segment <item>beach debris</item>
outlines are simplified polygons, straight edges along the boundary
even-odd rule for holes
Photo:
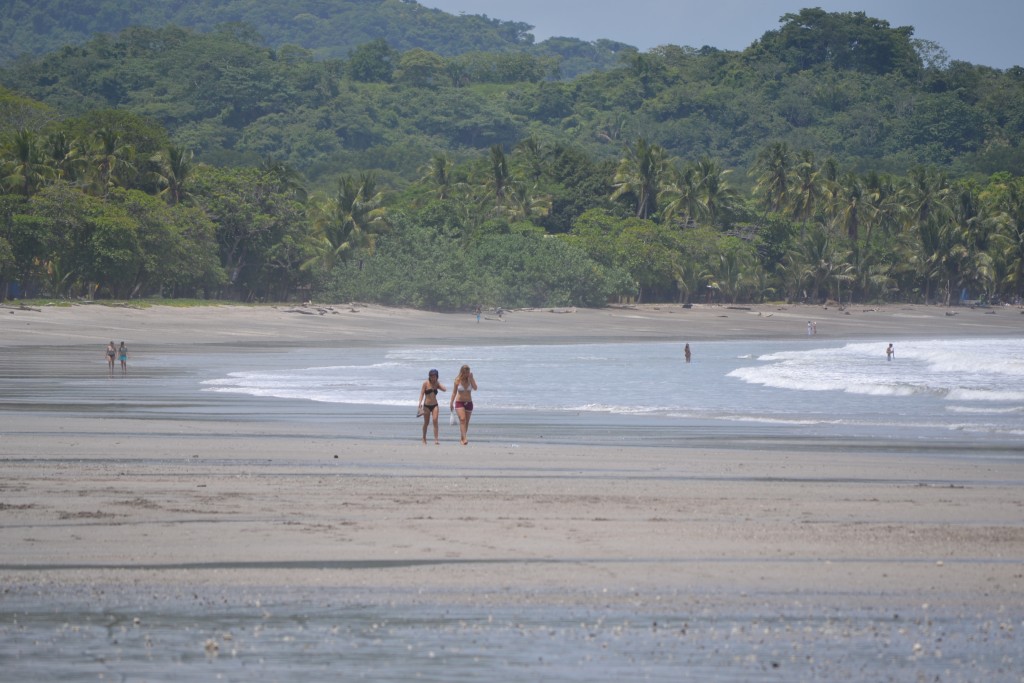
[[[307,315],[325,315],[329,313],[337,313],[331,307],[311,307],[303,305],[301,308],[293,308],[282,311],[288,313],[295,313]]]
[[[946,316],[950,316],[950,317],[958,315],[958,313],[956,312],[950,311],[946,311],[945,314]]]

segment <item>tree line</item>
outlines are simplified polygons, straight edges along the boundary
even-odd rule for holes
[[[840,171],[836,164],[778,142],[762,149],[748,173],[755,183],[747,196],[731,185],[732,172],[712,157],[679,162],[658,145],[640,138],[625,147],[618,163],[602,165],[576,149],[524,139],[509,154],[498,144],[476,159],[460,164],[440,154],[422,167],[420,177],[401,191],[384,191],[373,173],[343,176],[331,192],[309,192],[300,173],[269,158],[256,167],[219,168],[195,162],[194,155],[129,115],[107,112],[44,136],[22,129],[8,138],[0,156],[0,274],[6,295],[129,299],[154,296],[280,301],[302,298],[356,299],[450,311],[480,304],[512,306],[600,305],[617,296],[650,301],[902,301],[954,303],[957,299],[1020,300],[1024,270],[1024,180],[1002,172],[982,181],[955,179],[923,166],[904,176]],[[542,226],[555,207],[549,189],[580,177],[569,231],[553,233]]]

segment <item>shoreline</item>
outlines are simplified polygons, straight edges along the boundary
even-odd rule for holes
[[[93,304],[45,307],[35,310],[0,307],[0,348],[18,346],[87,346],[125,339],[132,346],[219,344],[246,347],[272,347],[299,344],[318,346],[377,345],[394,342],[442,343],[456,338],[459,343],[562,343],[666,340],[693,341],[740,339],[784,340],[806,338],[807,321],[817,323],[816,340],[841,339],[1024,335],[1024,308],[1007,306],[988,309],[910,305],[866,306],[841,310],[835,307],[766,304],[753,306],[695,305],[688,310],[679,305],[646,305],[597,309],[539,309],[509,311],[501,320],[484,318],[479,324],[471,314],[451,314],[363,305],[321,306],[254,306],[224,305],[183,308],[152,305],[140,309]]]

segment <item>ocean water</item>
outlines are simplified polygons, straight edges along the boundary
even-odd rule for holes
[[[449,387],[461,364],[470,364],[480,388],[475,394],[474,430],[490,441],[550,440],[583,443],[692,444],[724,440],[801,442],[862,441],[1019,449],[1024,446],[1024,339],[1002,338],[899,340],[893,361],[886,360],[886,342],[728,341],[692,344],[693,362],[684,363],[681,343],[648,343],[309,349],[223,360],[222,371],[198,380],[203,394],[229,399],[240,396],[327,408],[333,413],[386,422],[414,416],[419,387],[431,367],[439,369],[442,384]],[[441,394],[442,412],[446,412],[448,394]]]

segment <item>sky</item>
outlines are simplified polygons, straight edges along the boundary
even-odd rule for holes
[[[743,50],[766,32],[779,28],[779,18],[786,13],[798,13],[803,7],[819,7],[830,12],[864,11],[868,16],[888,21],[891,26],[914,26],[914,38],[932,41],[943,47],[952,59],[1003,69],[1024,64],[1024,41],[1020,38],[1024,25],[1024,2],[1016,0],[855,0],[848,2],[813,0],[606,0],[419,0],[420,5],[440,9],[453,14],[483,14],[491,18],[523,22],[534,26],[533,34],[538,42],[553,36],[566,36],[590,41],[605,38],[632,45],[644,51],[656,46],[669,44],[699,48],[706,45],[725,50]]]

